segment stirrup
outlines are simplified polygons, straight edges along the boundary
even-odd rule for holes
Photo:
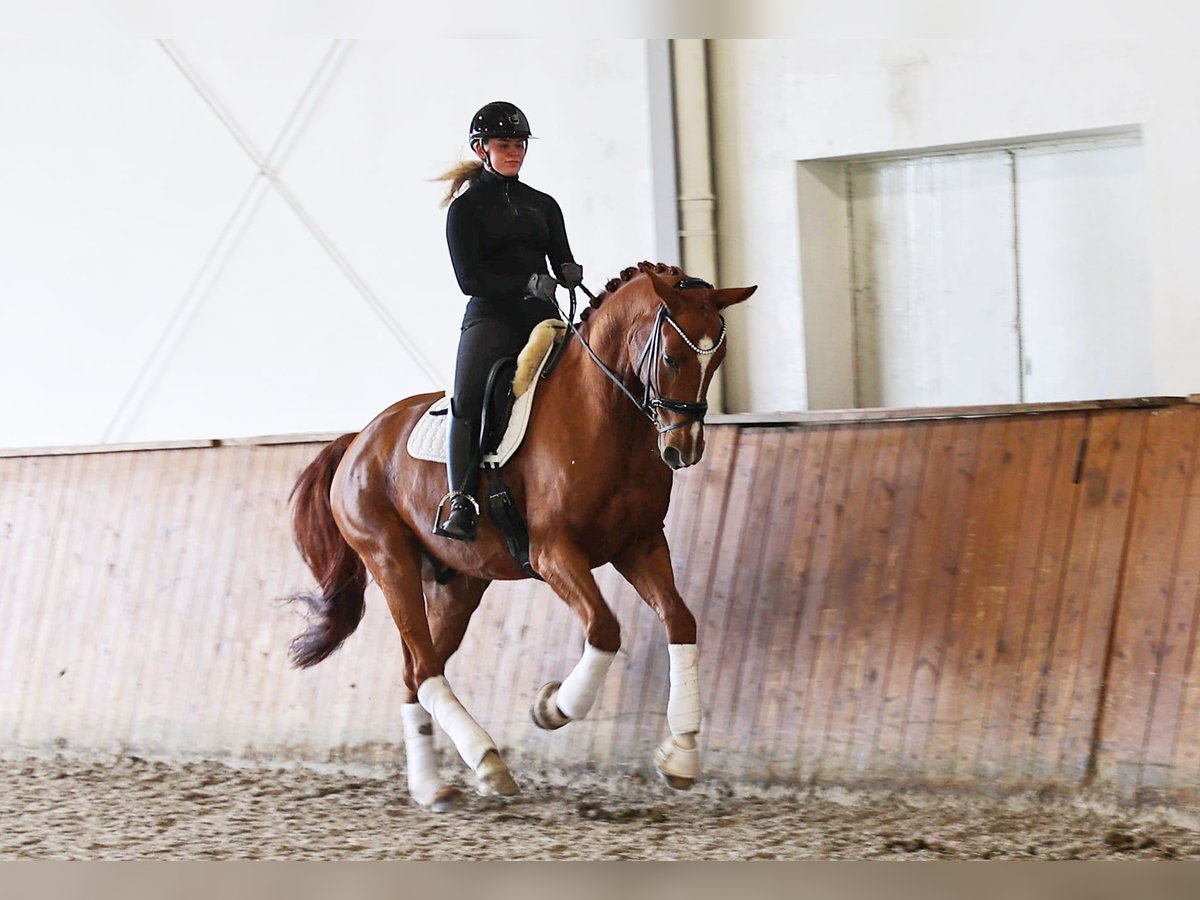
[[[448,502],[453,510],[453,501],[460,497],[466,499],[474,510],[476,520],[481,514],[480,505],[473,496],[461,491],[450,491],[440,500],[435,513],[435,519],[432,533],[436,536],[462,540],[460,536],[447,532],[443,527],[443,512]]]

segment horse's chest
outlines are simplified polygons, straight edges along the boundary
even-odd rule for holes
[[[612,492],[604,496],[588,518],[595,529],[611,535],[619,536],[622,540],[631,533],[636,533],[648,527],[661,524],[666,511],[665,497],[660,497],[657,492],[639,490],[630,488]]]

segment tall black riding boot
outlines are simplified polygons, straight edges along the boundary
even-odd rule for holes
[[[435,524],[433,534],[463,541],[475,541],[479,508],[474,496],[479,484],[478,425],[471,420],[456,415],[452,404],[448,425],[447,466],[450,491],[439,506],[438,513],[440,517],[448,499],[450,508],[447,515]]]

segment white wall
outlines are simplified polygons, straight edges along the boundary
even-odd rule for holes
[[[646,41],[412,41],[5,41],[0,48],[0,317],[0,448],[354,430],[394,399],[448,384],[463,304],[445,248],[441,187],[429,180],[468,152],[464,135],[474,110],[491,99],[512,99],[528,113],[536,135],[522,177],[556,196],[564,210],[572,245],[594,290],[627,264],[674,250],[658,246],[650,103],[653,94]],[[279,175],[278,188],[261,172],[254,156]]]
[[[463,130],[475,107],[506,96],[525,107],[537,133],[524,177],[560,199],[574,246],[593,287],[642,257],[675,261],[661,80],[648,41],[300,41],[176,42],[112,41],[8,41],[0,49],[0,335],[0,448],[355,429],[392,399],[448,382],[462,303],[446,255],[436,173],[466,152]],[[725,373],[728,411],[801,410],[808,405],[803,304],[816,304],[800,267],[800,223],[797,162],[1133,126],[1141,128],[1145,163],[1150,295],[1139,299],[1153,338],[1153,393],[1180,394],[1200,390],[1200,356],[1191,349],[1200,325],[1192,262],[1199,239],[1200,80],[1195,42],[1114,42],[715,40],[710,44],[716,144],[720,279],[724,285],[759,283],[754,299],[731,311],[731,350]],[[271,154],[285,189],[340,256],[340,268],[180,70],[187,67],[258,154]],[[492,60],[486,89],[474,59]],[[835,248],[844,237],[820,235]]]
[[[1200,141],[1200,45],[1195,42],[1093,42],[857,41],[714,41],[712,47],[713,104],[719,139],[717,146],[720,266],[722,283],[759,283],[758,294],[731,315],[732,339],[726,373],[727,405],[732,412],[806,409],[803,304],[823,299],[805,296],[800,261],[799,160],[995,142],[1014,138],[1140,125],[1145,156],[1146,221],[1150,290],[1138,303],[1153,335],[1153,394],[1186,394],[1200,390],[1200,355],[1192,349],[1200,329],[1194,260],[1200,241],[1200,168],[1195,164]]]

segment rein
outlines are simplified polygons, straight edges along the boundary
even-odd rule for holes
[[[703,422],[708,409],[708,401],[682,401],[663,397],[653,376],[657,369],[651,367],[661,352],[663,323],[670,324],[690,349],[699,355],[711,355],[721,347],[726,337],[726,323],[722,315],[720,336],[711,348],[704,350],[695,344],[672,317],[665,304],[661,304],[656,315],[652,332],[639,356],[634,372],[643,389],[641,399],[628,389],[621,378],[596,354],[575,324],[576,296],[573,287],[569,292],[571,302],[567,325],[593,360],[612,383],[616,385],[656,427],[660,435],[696,422]],[[676,284],[678,290],[701,287],[711,289],[712,285],[698,278],[684,277]],[[657,413],[662,409],[686,416],[684,420],[673,425],[663,426]],[[579,284],[580,289],[595,303],[596,298],[585,285]],[[649,370],[643,376],[643,369]]]

